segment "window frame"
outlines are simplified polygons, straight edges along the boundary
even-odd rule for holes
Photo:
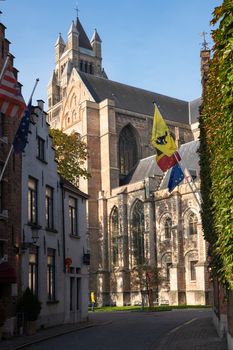
[[[38,136],[37,137],[37,157],[40,161],[45,162],[46,160],[45,144],[45,140],[42,137]]]
[[[119,265],[120,250],[119,243],[119,211],[117,207],[115,206],[112,210],[110,216],[110,222],[111,242],[111,258],[112,266],[114,267],[118,267]]]
[[[54,188],[48,185],[46,185],[45,192],[45,209],[46,225],[46,229],[54,229]],[[48,194],[48,191],[52,191],[50,193],[51,195]]]
[[[37,225],[38,223],[38,180],[34,178],[29,176],[28,181],[28,223],[32,225]],[[30,187],[30,183],[36,185]]]
[[[170,216],[166,216],[166,217],[163,222],[163,223],[164,239],[166,240],[170,240],[172,236],[172,220]],[[171,223],[169,224],[168,225],[168,220]]]
[[[144,206],[142,201],[137,199],[133,206],[131,214],[132,232],[132,252],[134,264],[137,266],[141,265],[145,263],[146,256],[145,251],[145,239],[144,235],[145,231],[145,226],[144,228],[145,223]],[[141,208],[143,210],[140,212]]]
[[[198,220],[197,215],[193,212],[191,212],[188,217],[188,231],[190,236],[194,236],[197,235],[197,230]]]
[[[126,125],[121,131],[119,135],[118,144],[118,160],[120,175],[120,180],[122,177],[122,179],[129,174],[129,173],[136,164],[139,156],[137,138],[135,134],[134,129],[131,125]]]
[[[69,224],[69,231],[71,236],[78,236],[78,202],[77,198],[70,196],[69,195],[68,204]],[[71,201],[74,201],[74,205],[72,205]]]
[[[38,295],[38,247],[34,247],[34,249],[30,251],[29,250],[28,265],[28,285],[29,287],[35,295]],[[30,257],[31,257],[33,256],[36,258],[32,260],[34,261],[30,261]]]
[[[191,260],[189,261],[190,267],[189,265],[190,269],[190,281],[195,282],[196,280],[196,267],[195,267],[198,262],[198,260]]]
[[[166,280],[169,281],[170,281],[170,270],[172,266],[172,262],[166,262]]]
[[[56,255],[56,250],[54,249],[48,248],[47,251],[47,297],[48,301],[55,301],[56,299]]]

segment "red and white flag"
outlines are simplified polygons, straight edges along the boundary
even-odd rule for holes
[[[26,107],[25,101],[24,100],[21,94],[21,90],[19,85],[12,71],[8,68],[7,68],[2,78],[0,86],[0,109],[1,113],[3,113],[7,116],[13,117],[16,116],[21,117]]]

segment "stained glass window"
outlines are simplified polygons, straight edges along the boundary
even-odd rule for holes
[[[145,261],[144,240],[144,210],[143,203],[139,200],[137,200],[134,206],[132,214],[132,247],[134,260],[137,265],[142,265]]]

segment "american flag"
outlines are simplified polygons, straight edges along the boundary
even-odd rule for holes
[[[0,84],[0,109],[1,113],[3,113],[7,116],[13,117],[16,116],[21,117],[26,107],[25,102],[21,94],[20,87],[13,73],[10,68],[7,68],[4,74]]]

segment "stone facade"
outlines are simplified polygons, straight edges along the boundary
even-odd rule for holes
[[[89,194],[88,207],[88,231],[91,255],[90,278],[90,289],[96,292],[99,304],[132,304],[142,302],[148,302],[145,291],[150,281],[145,267],[156,270],[157,284],[150,287],[158,301],[165,299],[172,304],[182,303],[205,304],[208,300],[209,287],[206,265],[206,245],[202,236],[199,211],[192,194],[185,183],[170,195],[166,188],[161,188],[163,174],[156,164],[154,157],[155,152],[150,143],[153,118],[153,100],[157,102],[159,109],[175,138],[178,146],[198,138],[197,124],[198,110],[200,99],[190,102],[183,101],[132,87],[109,80],[102,70],[84,71],[78,49],[72,51],[74,56],[67,58],[62,74],[59,79],[59,67],[72,49],[68,36],[67,44],[63,43],[63,56],[57,59],[55,70],[49,84],[48,93],[48,119],[52,127],[61,128],[69,134],[74,130],[80,133],[87,144],[89,156],[85,165],[92,177],[87,180],[80,180],[80,189]],[[172,219],[172,237],[168,240],[163,240],[162,221],[167,214]],[[186,223],[190,214],[195,213],[195,234],[189,235]],[[93,52],[85,51],[92,61],[100,62]],[[189,164],[191,169],[198,171],[197,165]],[[191,153],[189,159],[192,164],[192,156],[197,159],[197,155]],[[81,40],[78,46],[83,52]],[[189,276],[192,262],[192,278]]]

